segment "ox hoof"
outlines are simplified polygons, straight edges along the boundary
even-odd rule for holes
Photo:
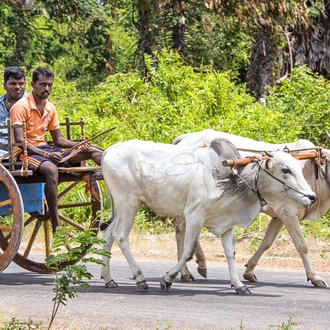
[[[117,288],[118,286],[118,284],[113,280],[108,281],[110,282],[105,283],[105,287],[108,288]]]
[[[184,282],[192,282],[196,280],[194,276],[190,273],[186,274],[182,274],[181,276],[181,280]]]
[[[243,278],[246,280],[247,280],[251,282],[258,282],[257,278],[254,274],[253,272],[246,272],[243,274]]]
[[[207,271],[206,267],[198,267],[197,270],[199,274],[205,278],[207,278]]]
[[[146,290],[150,289],[149,288],[146,282],[147,281],[140,281],[142,282],[137,282],[136,285],[140,288]]]
[[[326,288],[328,287],[327,283],[323,280],[322,279],[318,279],[318,280],[311,281],[314,287],[321,288]]]
[[[251,294],[251,291],[245,286],[241,286],[243,287],[235,288],[236,293],[243,295]]]
[[[164,291],[168,292],[170,290],[172,283],[165,281],[165,278],[163,277],[160,282],[160,286],[162,291]]]

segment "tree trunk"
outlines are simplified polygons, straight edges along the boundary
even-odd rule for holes
[[[330,8],[330,4],[327,4],[324,12],[313,20],[313,23],[306,29],[294,30],[292,34],[293,36],[294,62],[295,65],[307,65],[310,69],[323,75],[326,79],[330,79]]]
[[[185,22],[184,11],[182,7],[182,1],[180,0],[175,0],[172,2],[173,12],[173,18],[175,22],[175,23],[173,27],[173,32],[172,37],[173,43],[171,48],[177,50],[181,55],[186,56],[187,54],[186,50],[186,46],[184,38],[185,28]]]
[[[273,78],[272,74],[273,64],[274,46],[270,38],[271,32],[269,28],[265,27],[259,27],[257,31],[252,51],[250,63],[248,70],[247,77],[247,85],[248,89],[258,100],[262,98],[267,95],[266,87],[271,85],[273,82]]]
[[[150,25],[150,19],[152,14],[153,2],[152,0],[138,0],[136,4],[137,9],[138,13],[138,21],[135,25],[138,30],[140,34],[138,44],[138,50],[140,55],[139,58],[139,64],[140,68],[145,78],[147,75],[147,70],[144,55],[152,55],[153,47],[155,43],[151,26]]]

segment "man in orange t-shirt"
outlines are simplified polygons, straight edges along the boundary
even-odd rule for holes
[[[25,98],[18,101],[10,110],[10,116],[14,129],[14,137],[16,142],[23,142],[23,130],[21,126],[24,121],[26,124],[26,133],[29,168],[45,177],[45,193],[50,217],[52,222],[53,233],[60,224],[57,208],[58,200],[57,188],[58,182],[58,166],[67,167],[74,166],[84,160],[91,159],[100,166],[102,156],[102,152],[94,149],[88,144],[80,146],[80,152],[73,156],[67,161],[62,163],[62,148],[70,148],[75,146],[78,142],[71,141],[63,137],[60,131],[60,127],[57,113],[54,105],[47,100],[52,90],[54,78],[53,72],[47,68],[39,67],[33,71],[32,78],[32,92]],[[55,147],[48,146],[46,140],[46,131],[49,130],[51,136]],[[21,153],[19,157],[23,157]]]

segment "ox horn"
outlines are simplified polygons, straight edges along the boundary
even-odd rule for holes
[[[265,151],[265,154],[269,157],[271,158],[275,156],[271,153],[267,151]]]
[[[330,141],[330,133],[326,130],[325,129],[325,133],[327,137],[328,141]]]

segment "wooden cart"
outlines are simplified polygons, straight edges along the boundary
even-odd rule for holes
[[[26,270],[41,273],[51,273],[44,261],[51,253],[51,244],[53,237],[51,224],[44,195],[44,182],[42,176],[38,175],[27,169],[27,163],[15,162],[13,158],[13,150],[15,146],[12,142],[12,128],[9,120],[8,124],[0,129],[7,129],[9,137],[8,150],[8,157],[0,163],[0,273],[13,261]],[[76,234],[89,228],[95,228],[95,234],[97,234],[101,218],[102,204],[102,196],[100,186],[98,181],[103,179],[100,166],[88,166],[83,163],[81,167],[65,168],[59,168],[59,201],[58,208],[61,225],[67,227]],[[61,130],[65,130],[67,139],[73,140],[73,134],[79,135],[78,141],[84,140],[84,121],[72,122],[67,118],[65,123],[61,123]],[[19,146],[26,151],[26,143]],[[64,263],[58,268],[63,269],[68,263]]]

